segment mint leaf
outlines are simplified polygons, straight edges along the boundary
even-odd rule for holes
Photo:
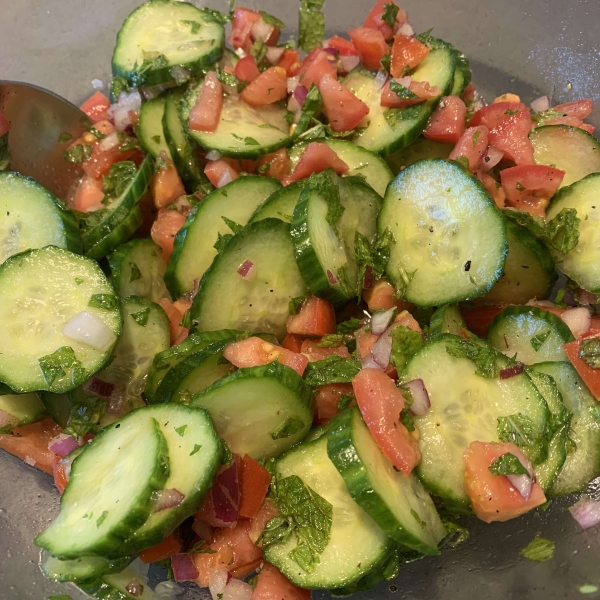
[[[122,161],[112,165],[109,172],[108,176],[103,176],[103,191],[107,197],[117,198],[121,196],[126,190],[135,177],[137,170],[135,163],[132,161]]]
[[[543,562],[551,559],[554,555],[556,545],[555,543],[545,538],[538,536],[531,541],[527,546],[520,551],[520,555],[530,560],[537,562]]]
[[[233,455],[226,441],[222,439],[221,440],[222,449],[223,451],[222,464],[226,466],[229,466],[233,460]]]
[[[351,358],[344,358],[334,355],[330,355],[324,360],[308,363],[304,375],[305,381],[312,386],[318,386],[333,383],[350,383],[352,380],[361,369],[361,364],[357,361]]]
[[[217,251],[219,253],[222,251],[233,236],[232,234],[227,234],[221,235],[219,232],[217,240],[213,246]]]
[[[65,160],[72,163],[79,164],[86,162],[90,157],[93,150],[93,146],[85,144],[77,144],[65,150],[64,155]]]
[[[321,107],[322,103],[322,97],[316,85],[313,83],[309,90],[302,108],[301,115],[293,134],[293,139],[298,138],[303,136],[307,131]],[[292,119],[295,116],[291,113]]]
[[[54,353],[42,357],[38,359],[43,376],[48,386],[52,386],[56,380],[67,376],[70,371],[71,375],[70,379],[73,384],[77,385],[83,381],[84,371],[72,348],[68,346],[64,346],[57,349]]]
[[[108,515],[108,511],[103,511],[103,512],[96,522],[97,524],[97,528],[99,528],[102,524]]]
[[[103,399],[95,396],[91,396],[80,400],[72,405],[69,414],[64,432],[65,433],[78,437],[86,435],[93,427],[97,425],[104,414],[106,410],[106,404]]]
[[[497,431],[500,441],[513,443],[521,448],[533,445],[542,438],[542,434],[537,428],[529,416],[518,413],[513,415],[498,418]]]
[[[384,4],[383,9],[384,7],[384,12],[381,18],[381,20],[387,24],[393,29],[395,29],[396,20],[399,9],[400,8],[393,3],[388,4]]]
[[[457,337],[446,342],[446,349],[447,353],[456,358],[469,358],[477,367],[475,374],[479,375],[486,378],[495,378],[499,376],[499,368],[496,363],[498,354],[494,349],[486,345],[470,340]]]
[[[74,138],[73,137],[73,136],[67,132],[62,132],[59,137],[59,142],[64,143],[69,141]]]
[[[225,85],[232,86],[238,86],[239,81],[236,75],[225,71],[216,66],[215,69],[218,80]]]
[[[202,447],[201,445],[197,444],[195,444],[193,449],[190,453],[189,456],[192,456],[196,454]]]
[[[506,453],[498,458],[488,467],[490,472],[495,476],[518,475],[525,475],[529,478],[531,478],[529,472],[521,462],[518,457],[511,453]]]
[[[417,99],[420,97],[408,88],[401,84],[397,81],[393,79],[389,79],[390,90],[397,95],[400,99],[407,100],[412,100]]]
[[[454,548],[461,544],[469,538],[469,531],[464,527],[461,526],[448,516],[447,514],[441,513],[440,516],[447,533],[439,545],[439,549],[446,545]]]
[[[158,70],[169,66],[169,62],[165,55],[155,52],[143,52],[144,59],[142,63],[138,68],[137,64],[133,67],[138,77],[138,78],[153,70]]]
[[[183,437],[187,428],[187,424],[185,424],[177,428],[175,428],[176,433],[181,437]]]
[[[89,133],[91,133],[96,139],[100,140],[106,138],[106,135],[95,128],[93,124],[87,116],[82,119],[82,123]]]
[[[279,19],[263,11],[259,11],[262,19],[265,23],[273,26],[280,29],[284,29],[286,27],[284,23]]]
[[[581,341],[579,352],[579,356],[586,364],[595,369],[600,368],[600,337],[586,339]]]
[[[355,396],[352,392],[351,394],[342,394],[339,396],[337,408],[338,408],[338,412],[341,412],[348,408],[354,399],[355,401]]]
[[[426,522],[423,521],[418,514],[414,509],[411,509],[411,514],[413,517],[421,527],[421,528],[425,528],[427,526]]]
[[[322,337],[320,341],[316,345],[317,347],[322,348],[330,348],[342,346],[344,343],[344,335],[338,334],[327,334]]]
[[[129,281],[130,283],[139,279],[142,278],[142,274],[136,263],[132,262],[130,265],[131,269],[130,273],[130,277]]]
[[[360,320],[356,318],[351,318],[336,325],[336,332],[339,334],[351,334],[360,328]]]
[[[299,12],[299,22],[298,45],[304,51],[309,52],[322,44],[325,34],[325,18],[321,10],[325,0],[303,0]]]
[[[306,296],[299,296],[301,297],[296,297],[292,298],[289,302],[289,313],[290,315],[294,315],[298,314],[299,307],[303,303],[306,298]]]
[[[243,226],[231,220],[224,216],[220,217],[230,229],[235,234],[239,233],[243,228]]]
[[[318,174],[312,174],[308,179],[302,195],[315,191],[327,202],[328,208],[326,216],[326,220],[337,235],[337,223],[343,214],[345,209],[341,203],[339,189],[334,180],[338,177],[332,169],[328,169]]]
[[[422,336],[419,332],[413,330],[405,326],[399,325],[390,330],[388,333],[392,338],[392,349],[390,357],[390,361],[395,367],[399,374],[406,364],[409,358],[417,352],[424,344]]]
[[[113,310],[117,308],[119,304],[118,298],[112,294],[93,294],[90,299],[88,303],[88,307],[98,308],[106,310]]]
[[[202,8],[203,12],[206,13],[209,18],[223,25],[227,24],[229,22],[233,19],[233,9],[232,7],[228,13],[223,13],[215,9],[207,8]],[[230,5],[233,7],[233,3]]]
[[[147,323],[150,312],[150,308],[148,307],[134,313],[130,313],[131,318],[140,326],[145,327]]]
[[[531,345],[537,353],[541,347],[550,335],[550,330],[539,334],[535,336],[530,339]]]
[[[389,108],[384,111],[384,117],[389,127],[394,131],[404,120],[411,120],[417,118],[421,112],[421,104],[416,104],[402,108]]]
[[[411,432],[415,431],[414,419],[412,414],[409,408],[405,407],[400,414],[400,419],[403,424],[408,431]]]
[[[265,58],[268,48],[263,39],[259,37],[252,45],[250,49],[249,53],[255,60],[257,65],[260,65]]]
[[[373,279],[377,280],[382,277],[390,257],[391,247],[396,242],[390,228],[388,226],[381,236],[377,233],[371,242],[362,234],[358,231],[355,232],[354,247],[355,258],[357,265],[357,285],[360,295],[364,287],[365,275],[369,266],[372,270]]]
[[[192,34],[196,34],[200,29],[201,27],[201,23],[197,21],[189,20],[180,20],[181,24],[190,26]]]
[[[297,418],[289,417],[279,426],[271,433],[271,438],[274,440],[287,438],[299,432],[303,429],[305,425],[303,421]]]

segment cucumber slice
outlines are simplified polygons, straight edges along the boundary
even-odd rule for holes
[[[340,414],[329,425],[327,436],[327,449],[329,457],[343,478],[351,496],[373,519],[386,534],[397,542],[424,554],[439,555],[438,544],[447,534],[430,496],[414,474],[407,476],[395,470],[392,464],[382,453],[363,421],[359,410],[355,407]]]
[[[447,159],[454,146],[450,144],[444,144],[436,142],[420,137],[414,142],[402,149],[389,156],[387,156],[385,160],[390,167],[394,176],[398,175],[404,168],[422,159]]]
[[[506,233],[508,244],[508,252],[502,275],[489,292],[480,298],[478,302],[500,305],[505,304],[524,304],[533,298],[544,299],[548,297],[557,278],[554,262],[550,253],[544,245],[524,227],[523,227],[506,218]]]
[[[221,463],[222,445],[213,427],[209,414],[205,410],[174,404],[149,406],[137,412],[148,420],[155,419],[159,424],[168,445],[170,472],[163,489],[168,490],[176,489],[185,497],[179,505],[156,512],[151,513],[145,523],[125,542],[124,546],[130,554],[135,554],[146,548],[159,543],[187,518],[198,511],[212,485]]]
[[[532,369],[552,376],[562,396],[565,406],[573,415],[569,432],[568,453],[563,467],[550,490],[550,495],[562,495],[582,491],[590,481],[600,473],[600,416],[598,412],[597,403],[573,367],[569,362],[548,362],[536,364]]]
[[[134,557],[127,557],[110,561],[99,556],[89,556],[81,557],[69,560],[61,560],[52,556],[48,555],[40,562],[40,567],[45,576],[50,579],[60,582],[72,582],[85,585],[95,581],[104,575],[112,573],[117,573],[122,571],[132,562]]]
[[[600,171],[600,144],[597,139],[587,132],[579,128],[562,125],[541,126],[532,130],[529,136],[534,149],[534,160],[536,164],[549,165],[564,171],[565,175],[560,187],[566,187],[590,174]]]
[[[298,545],[294,533],[279,544],[273,544],[264,550],[265,559],[280,569],[285,576],[297,586],[310,589],[331,589],[350,585],[381,565],[393,550],[394,544],[367,513],[354,501],[349,493],[344,480],[329,458],[327,452],[327,436],[323,435],[315,441],[298,445],[275,463],[276,475],[282,479],[291,476],[297,476],[308,486],[332,505],[333,513],[329,542],[319,557],[319,561],[310,573],[302,570],[290,556],[290,552]]]
[[[440,47],[432,50],[411,75],[414,81],[426,81],[431,85],[440,88],[440,97],[422,103],[405,109],[386,109],[380,105],[381,89],[381,82],[369,72],[361,68],[354,69],[343,81],[344,85],[369,107],[368,125],[351,139],[356,144],[374,152],[387,156],[415,141],[422,133],[430,116],[441,96],[447,95],[452,88],[455,66],[455,57],[450,47]],[[385,117],[387,110],[393,110],[398,117],[392,127]]]
[[[138,600],[163,600],[164,596],[157,594],[147,585],[142,586],[141,595],[134,596],[127,591],[127,587],[132,581],[136,581],[140,583],[145,580],[137,571],[130,567],[119,573],[107,574],[93,583],[87,584],[82,584],[81,587],[88,595],[96,600],[128,600],[134,598]]]
[[[166,155],[168,159],[173,160],[167,143],[163,129],[163,117],[165,112],[166,98],[164,94],[142,104],[139,113],[138,123],[136,129],[136,135],[145,151],[157,159],[163,151]]]
[[[63,206],[61,202],[47,190],[31,178],[22,176],[16,173],[0,171],[0,264],[4,262],[8,257],[28,249],[41,248],[52,244],[81,254],[83,247],[76,220],[71,212]]]
[[[289,303],[293,298],[304,296],[307,290],[294,259],[289,225],[276,219],[266,219],[248,226],[232,238],[218,255],[202,279],[191,309],[192,322],[198,331],[212,331],[226,328],[272,333],[282,340],[286,333],[285,325],[289,312]],[[256,278],[252,281],[243,280],[236,271],[247,260],[251,261],[256,269]]]
[[[425,346],[410,360],[401,376],[402,382],[422,378],[430,398],[431,407],[424,416],[414,416],[415,425],[419,432],[419,446],[423,457],[417,469],[419,476],[427,488],[442,498],[451,509],[460,512],[470,513],[469,502],[463,486],[464,472],[463,452],[472,441],[499,442],[497,427],[499,417],[506,417],[519,413],[529,418],[538,432],[545,432],[549,415],[547,405],[525,373],[503,380],[499,378],[486,378],[475,374],[476,366],[470,359],[451,356],[445,346],[458,338],[451,335],[442,335]],[[501,368],[511,365],[510,360],[498,353],[495,363]]]
[[[46,410],[38,394],[34,393],[29,393],[25,394],[14,394],[0,395],[0,414],[6,413],[2,419],[0,427],[0,434],[8,433],[14,428],[29,424],[40,419],[46,414]]]
[[[548,451],[547,458],[540,464],[535,466],[535,472],[536,478],[545,493],[548,494],[561,471],[565,463],[567,456],[567,447],[569,443],[569,425],[564,425],[557,430],[552,436],[548,444]]]
[[[328,146],[348,165],[349,169],[344,175],[349,176],[355,175],[364,177],[366,181],[380,196],[384,195],[387,186],[393,177],[390,169],[384,159],[374,153],[351,142],[344,140],[324,138],[296,144],[289,151],[289,155],[292,173],[297,165],[303,152],[310,142],[324,143]]]
[[[571,331],[561,318],[548,311],[533,306],[509,306],[496,316],[489,326],[486,339],[495,348],[502,353],[528,365],[543,362],[568,360],[562,348],[563,344],[574,340]]]
[[[429,327],[429,331],[427,336],[428,340],[433,340],[438,336],[447,333],[455,335],[460,335],[462,331],[467,329],[466,323],[457,305],[444,305],[436,310],[431,317]]]
[[[465,172],[455,163],[439,159],[420,160],[402,171],[388,187],[378,219],[378,227],[380,236],[389,226],[397,242],[392,246],[386,274],[403,293],[404,299],[422,307],[436,306],[475,298],[489,291],[501,275],[507,251],[506,230],[503,218],[487,192],[475,178]]]
[[[293,213],[302,192],[306,185],[306,180],[302,180],[293,183],[276,191],[267,198],[264,203],[259,206],[250,218],[249,223],[253,223],[268,218],[275,218],[288,223],[292,222]]]
[[[174,81],[173,67],[183,67],[195,75],[222,57],[224,42],[224,28],[208,12],[201,10],[186,2],[173,2],[169,0],[152,0],[141,5],[128,16],[118,34],[112,60],[113,75],[125,77],[132,87],[147,87]]]
[[[162,250],[149,238],[130,240],[116,249],[108,258],[109,265],[111,270],[111,279],[115,289],[122,299],[133,295],[141,297],[156,303],[163,298],[172,299],[164,283],[164,275],[167,267],[162,257]]]
[[[464,91],[471,81],[472,75],[469,62],[465,55],[457,49],[453,47],[453,52],[455,60],[455,71],[454,71],[452,88],[449,95],[461,96]]]
[[[209,412],[219,436],[225,440],[233,453],[241,455],[247,454],[256,460],[276,457],[303,439],[312,425],[313,413],[311,404],[312,390],[294,370],[278,362],[274,362],[267,365],[240,369],[231,375],[218,381],[195,396],[189,406],[204,408]]]
[[[281,189],[281,185],[276,179],[259,176],[247,176],[235,180],[205,197],[189,214],[184,225],[176,235],[173,252],[170,257],[165,277],[165,283],[175,298],[194,290],[194,281],[202,278],[218,253],[214,246],[221,236],[234,233],[223,217],[241,226],[246,225],[254,210],[266,200],[275,191]]]
[[[141,226],[144,219],[140,208],[136,205],[131,210],[122,220],[114,223],[114,228],[104,237],[98,242],[86,250],[85,255],[90,258],[99,260],[107,256],[118,247],[128,241],[131,237]]]
[[[152,493],[163,488],[169,474],[169,456],[165,439],[156,420],[143,418],[144,407],[126,416],[118,423],[103,430],[72,463],[69,482],[61,499],[60,512],[47,528],[34,539],[35,544],[61,559],[73,559],[83,555],[92,555],[117,557],[125,539],[146,521],[150,514]]]
[[[580,221],[578,227],[580,236],[577,245],[565,255],[552,249],[552,253],[562,272],[575,281],[584,289],[595,294],[600,293],[600,228],[598,224],[600,220],[600,204],[598,200],[600,192],[600,173],[594,173],[559,191],[553,198],[546,214],[547,220],[551,220],[562,210],[566,208],[575,208]]]
[[[29,250],[11,257],[0,268],[0,346],[3,350],[0,365],[0,379],[16,392],[46,390],[59,393],[75,388],[106,364],[113,346],[121,332],[122,320],[118,305],[102,308],[89,306],[92,297],[99,295],[113,297],[114,291],[99,267],[94,261],[59,248],[49,246],[43,249]],[[106,336],[101,349],[68,337],[61,332],[64,326],[83,311],[90,313],[105,324]],[[67,349],[50,359],[59,349],[67,347],[74,353],[75,364]],[[39,362],[43,357],[46,371],[46,378]]]
[[[287,110],[284,105],[276,104],[253,107],[243,101],[236,95],[225,96],[219,124],[214,132],[203,132],[188,129],[189,115],[198,97],[202,82],[190,86],[181,103],[180,115],[189,136],[207,150],[216,150],[225,156],[240,158],[256,158],[274,151],[289,144],[291,140],[289,124],[286,120]]]

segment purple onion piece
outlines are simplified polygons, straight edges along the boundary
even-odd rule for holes
[[[172,556],[171,559],[171,564],[173,571],[173,575],[176,582],[187,581],[192,581],[198,578],[198,572],[189,554],[178,553]]]
[[[386,368],[390,361],[392,346],[392,339],[386,331],[373,345],[370,354],[377,364],[382,368]]]
[[[155,513],[180,505],[185,498],[185,495],[173,488],[174,489],[166,489],[155,491],[152,495],[152,512]]]
[[[366,368],[372,368],[380,370],[383,370],[383,367],[382,367],[376,362],[371,353],[370,353],[361,361],[361,365],[363,369]]]
[[[404,383],[399,386],[409,390],[413,399],[413,403],[409,408],[410,412],[418,416],[422,416],[428,411],[431,406],[429,395],[422,379],[416,379]]]
[[[308,90],[304,85],[299,85],[294,89],[293,96],[300,106],[303,106],[305,101],[308,94]]]
[[[524,363],[518,363],[516,364],[501,370],[499,374],[501,380],[505,380],[513,377],[518,375],[522,373],[524,369]]]
[[[382,311],[373,313],[371,320],[371,330],[374,335],[380,335],[385,332],[394,316],[396,309],[395,307]]]
[[[569,508],[571,514],[581,527],[585,530],[594,526],[600,522],[600,502],[582,498],[573,506]]]
[[[79,447],[80,443],[72,436],[65,434],[60,434],[51,440],[48,445],[48,449],[62,459],[75,449]]]
[[[329,282],[333,285],[335,285],[339,283],[339,282],[335,275],[329,270],[327,270],[327,275]]]
[[[535,480],[533,476],[523,475],[506,475],[507,479],[509,480],[511,484],[520,494],[526,501],[530,498],[533,487]]]

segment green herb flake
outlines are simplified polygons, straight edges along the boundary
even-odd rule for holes
[[[191,30],[191,34],[197,34],[201,27],[201,23],[196,21],[190,20],[179,20],[182,25],[190,26]]]
[[[510,116],[516,115],[519,111],[520,110],[507,109],[504,114]]]
[[[393,79],[390,79],[389,84],[391,91],[397,95],[400,99],[407,100],[414,100],[420,97],[408,88],[397,81]]]
[[[286,27],[284,22],[277,18],[263,11],[259,11],[259,12],[264,23],[271,25],[279,29],[283,29]]]
[[[498,418],[497,431],[500,441],[513,443],[519,447],[524,448],[533,445],[542,439],[542,433],[537,428],[529,416],[520,413]]]
[[[142,278],[142,274],[136,263],[132,262],[130,263],[129,264],[131,269],[130,272],[130,277],[129,281],[130,283],[134,281],[138,280]]]
[[[395,29],[396,21],[399,7],[393,3],[385,4],[383,5],[384,11],[380,19],[393,29]]]
[[[217,251],[219,253],[223,252],[222,251],[234,235],[230,234],[226,234],[222,235],[219,233],[216,235],[218,235],[217,240],[213,246]]]
[[[423,529],[427,526],[426,522],[423,521],[418,514],[414,509],[411,509],[411,514],[413,517],[417,522]]]
[[[118,198],[125,192],[137,174],[137,167],[133,161],[122,161],[116,163],[111,166],[108,176],[103,176],[103,185],[102,189],[106,196],[113,198]]]
[[[309,52],[321,45],[325,36],[325,17],[321,10],[325,0],[302,0],[301,6],[299,10],[299,22],[298,45],[304,51]]]
[[[355,395],[352,393],[350,394],[341,394],[338,399],[337,409],[340,413],[347,409],[350,405],[355,399]]]
[[[381,235],[376,234],[371,242],[362,234],[357,231],[355,232],[354,247],[355,258],[357,265],[357,285],[360,297],[364,285],[365,277],[368,268],[372,269],[373,280],[377,280],[382,277],[389,260],[392,245],[396,243],[390,228],[388,227]]]
[[[452,548],[455,548],[466,541],[469,536],[469,530],[455,522],[452,518],[442,513],[440,516],[447,533],[438,547],[448,546]]]
[[[101,398],[95,396],[91,396],[80,400],[71,407],[64,432],[78,438],[85,435],[98,423],[105,413],[106,409],[106,402]]]
[[[89,133],[91,133],[96,139],[100,140],[106,138],[106,135],[95,128],[93,124],[87,116],[82,119],[82,123]]]
[[[66,595],[54,595],[53,596],[49,596],[48,595],[47,600],[72,600],[70,596]]]
[[[232,73],[229,73],[223,70],[216,66],[215,70],[218,80],[225,85],[230,86],[238,86],[239,81],[236,75]]]
[[[73,136],[67,132],[62,132],[59,137],[59,141],[62,143],[70,141],[72,138],[73,140]]]
[[[494,349],[488,346],[469,339],[465,339],[457,337],[451,340],[446,343],[446,349],[447,353],[456,358],[469,358],[477,367],[475,374],[487,378],[495,378],[499,376],[500,369],[496,363],[498,354]]]
[[[122,76],[112,76],[110,84],[110,94],[112,102],[116,102],[121,93],[128,92],[129,88],[127,79]]]
[[[470,173],[470,166],[469,159],[465,156],[462,155],[451,161],[457,164],[461,169],[467,173]]]
[[[578,587],[578,591],[582,594],[586,595],[588,594],[592,594],[597,593],[599,589],[598,586],[591,584],[585,584],[583,585]]]
[[[96,523],[98,528],[100,527],[107,517],[108,515],[108,511],[103,511],[101,515],[97,520]]]
[[[472,138],[473,146],[475,147],[480,136],[481,132],[478,130],[476,130],[473,134]]]
[[[338,334],[327,334],[322,337],[320,341],[316,345],[317,347],[322,348],[332,348],[342,346],[344,342],[344,335]]]
[[[137,66],[137,63],[134,68],[138,78],[142,78],[146,73],[162,69],[169,66],[169,62],[165,55],[157,52],[143,52],[143,61],[141,65]]]
[[[234,234],[236,234],[240,232],[243,228],[243,226],[231,220],[224,216],[220,216],[225,223],[231,230]]]
[[[360,320],[353,317],[336,325],[336,332],[339,334],[351,334],[360,328],[361,324]]]
[[[416,119],[420,114],[422,110],[422,104],[416,104],[402,108],[389,108],[384,111],[384,117],[389,127],[393,130],[400,126],[403,121]]]
[[[578,355],[586,364],[595,369],[600,368],[600,337],[596,337],[590,338],[581,341]]]
[[[93,146],[85,144],[77,144],[65,150],[64,155],[65,160],[71,163],[80,164],[85,162],[89,159],[91,155],[93,150]]]
[[[424,344],[423,338],[421,333],[401,325],[392,328],[388,333],[392,338],[392,348],[390,356],[390,361],[395,367],[398,373],[401,372],[411,356],[413,356]]]
[[[134,313],[130,313],[131,318],[140,326],[145,327],[148,321],[150,313],[150,307],[141,310]]]
[[[303,138],[313,121],[315,117],[320,110],[322,105],[322,97],[316,85],[312,83],[302,107],[301,115],[293,134],[293,138]],[[294,118],[294,113],[288,113],[290,116],[289,124],[292,125]]]
[[[81,278],[77,277],[75,277],[75,282],[78,286],[84,283],[85,280]]]
[[[177,428],[175,428],[175,432],[181,437],[183,437],[187,428],[187,424],[185,424]]]
[[[250,49],[249,53],[255,60],[257,65],[260,65],[265,58],[268,48],[263,39],[259,37],[252,45]]]
[[[229,466],[233,460],[233,454],[230,449],[226,441],[222,439],[221,438],[221,443],[223,452],[222,463],[224,465]]]
[[[189,456],[192,456],[199,452],[199,451],[202,447],[201,445],[195,444],[193,450],[190,452]]]
[[[233,19],[233,0],[230,6],[230,11],[227,13],[223,13],[215,9],[203,7],[203,12],[207,14],[209,18],[218,23],[225,25]]]
[[[518,191],[522,191],[521,192],[526,190],[525,186],[522,185],[521,182],[517,182],[516,186],[515,186]]]
[[[306,296],[298,296],[300,297],[295,297],[290,300],[289,303],[289,314],[291,315],[297,315],[301,304],[306,300]]]
[[[332,383],[350,383],[352,380],[361,369],[361,364],[357,361],[351,358],[344,358],[334,355],[329,355],[326,359],[308,363],[304,375],[305,380],[309,385],[316,386],[324,385]]]
[[[555,543],[545,538],[538,536],[531,541],[527,546],[520,551],[520,555],[532,561],[539,562],[544,562],[550,559],[554,556],[555,548],[556,547]]]
[[[156,144],[160,144],[161,140],[161,136],[159,135],[155,135],[151,137],[152,141]]]
[[[93,294],[90,299],[88,303],[89,307],[102,309],[107,310],[114,310],[118,308],[119,302],[118,298],[112,294]]]
[[[271,433],[271,438],[275,440],[287,438],[301,431],[305,426],[304,422],[298,418],[289,417]]]
[[[68,346],[64,346],[57,349],[54,353],[42,357],[38,359],[42,373],[47,384],[51,387],[56,380],[66,376],[71,371],[71,381],[76,385],[82,382],[84,374],[84,370],[81,366],[81,362],[76,357],[72,348]]]
[[[536,352],[540,351],[539,350],[550,335],[551,331],[547,331],[541,333],[536,336],[532,337],[530,340],[531,345]]]
[[[416,431],[415,430],[414,418],[409,408],[405,407],[400,414],[400,420],[406,429],[410,432]]]
[[[490,472],[495,476],[518,475],[526,475],[529,479],[531,477],[529,472],[521,462],[518,457],[511,453],[505,453],[498,458],[488,467]]]
[[[389,52],[388,54],[384,54],[381,59],[380,62],[381,67],[385,70],[385,72],[389,74],[391,70],[391,55]]]

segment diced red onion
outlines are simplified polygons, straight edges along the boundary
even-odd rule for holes
[[[84,390],[94,395],[101,396],[99,397],[109,398],[113,392],[115,388],[115,384],[105,381],[95,376],[85,382],[83,386]]]
[[[329,282],[333,285],[335,285],[339,283],[338,280],[333,273],[329,270],[326,271]]]
[[[297,117],[301,114],[301,110],[302,108],[298,102],[295,98],[293,94],[289,97],[288,102],[287,109],[296,115],[294,116]],[[295,119],[295,122],[297,122],[297,119]]]
[[[185,498],[185,495],[180,492],[176,489],[172,488],[173,489],[166,489],[155,491],[152,495],[152,512],[155,513],[180,505]]]
[[[59,434],[48,443],[48,449],[56,455],[62,458],[66,456],[75,449],[79,447],[80,443],[73,436],[65,434]]]
[[[250,600],[253,593],[253,589],[251,585],[238,579],[231,579],[225,588],[222,599],[220,600]]]
[[[274,30],[274,26],[267,23],[261,18],[252,25],[251,34],[254,41],[258,40],[260,37],[264,41],[268,40]]]
[[[399,27],[396,33],[410,37],[413,37],[415,34],[414,30],[411,25],[407,22],[406,22],[400,27]]]
[[[217,188],[219,188],[223,187],[229,183],[233,180],[231,173],[229,169],[228,169],[224,171],[217,184]]]
[[[490,145],[486,150],[482,156],[482,167],[484,171],[489,171],[494,167],[502,160],[503,156],[503,152],[497,148]]]
[[[373,269],[371,265],[367,265],[365,270],[365,274],[363,280],[363,289],[370,289],[373,287],[374,281],[374,276]]]
[[[537,113],[544,112],[550,109],[550,100],[548,96],[542,96],[531,102],[530,107]]]
[[[231,575],[225,567],[219,567],[209,570],[209,590],[213,600],[222,600],[222,596],[228,583],[231,579]]]
[[[142,99],[139,91],[135,90],[130,93],[123,92],[119,95],[117,103],[112,105],[108,110],[109,115],[112,117],[117,131],[125,131],[129,126],[133,125],[131,118],[130,111],[137,113],[141,107]]]
[[[528,478],[528,476],[523,474],[524,475],[508,475],[506,476],[509,481],[513,487],[517,490],[522,497],[526,500],[530,498],[533,486],[535,480],[532,473]]]
[[[576,308],[567,309],[561,316],[562,320],[566,323],[576,339],[589,331],[591,326],[591,315],[589,309],[585,307],[578,307]]]
[[[117,131],[111,133],[99,142],[98,147],[102,152],[106,152],[111,150],[117,147],[120,143],[119,137]]]
[[[88,311],[82,311],[66,323],[62,328],[62,334],[69,338],[83,343],[102,351],[108,350],[113,345],[116,340],[116,336],[103,320]]]
[[[330,56],[337,58],[338,52],[339,51],[335,48],[333,48],[328,46],[323,48],[323,52],[324,52]]]
[[[206,155],[206,159],[209,161],[214,161],[218,160],[222,158],[222,154],[216,150],[210,150]]]
[[[177,65],[170,69],[170,74],[175,81],[177,85],[181,85],[190,79],[191,75],[191,71],[180,65]]]
[[[371,350],[371,354],[374,360],[383,368],[387,367],[390,361],[390,357],[392,348],[392,337],[385,331],[373,345]]]
[[[138,580],[134,578],[125,586],[125,590],[132,596],[137,598],[141,596],[143,591],[143,586]]]
[[[385,368],[376,362],[371,352],[361,361],[361,366],[363,369],[366,368],[372,368],[382,370]]]
[[[596,296],[592,293],[585,290],[579,290],[577,293],[577,297],[578,301],[581,305],[586,306],[594,305],[596,301]]]
[[[380,69],[382,70],[379,70],[375,78],[374,83],[375,85],[375,89],[379,90],[379,89],[383,88],[388,81],[389,79],[389,75],[386,70]]]
[[[568,509],[574,518],[584,530],[591,528],[600,522],[600,502],[586,498],[582,498],[573,506]]]
[[[294,76],[296,77],[289,77],[287,80],[287,92],[292,95],[296,88],[299,84],[300,77],[298,76]]]
[[[211,491],[212,497],[213,507],[216,519],[223,523],[223,526],[232,526],[238,521],[238,511],[240,495],[237,468],[234,461],[231,466],[221,471],[218,475]]]
[[[348,56],[340,56],[339,60],[342,70],[342,72],[347,73],[351,72],[355,68],[357,67],[360,62],[360,57],[356,55],[352,55]]]
[[[499,374],[501,380],[509,379],[522,373],[524,369],[524,363],[517,363],[501,370]]]
[[[267,48],[266,54],[266,58],[268,62],[272,65],[276,65],[279,61],[285,50],[285,48],[281,47],[272,46]]]
[[[418,416],[424,415],[430,408],[431,404],[429,396],[422,379],[414,379],[399,386],[408,390],[409,390],[413,399],[413,404],[408,408],[412,413]]]
[[[293,93],[294,98],[300,106],[303,106],[305,101],[308,94],[308,89],[302,85],[297,85]]]
[[[8,412],[4,410],[0,409],[0,429],[9,426],[15,426],[18,424],[19,420]]]
[[[257,275],[257,269],[254,263],[249,260],[245,260],[240,266],[236,272],[246,281],[250,282],[255,280]]]
[[[387,328],[393,318],[396,311],[395,307],[379,312],[374,312],[371,319],[371,330],[373,334],[378,336],[382,334]]]
[[[410,76],[405,76],[396,80],[397,82],[407,88],[409,88],[411,84],[412,80]]]
[[[176,582],[187,581],[192,581],[198,578],[198,572],[189,554],[178,553],[172,556],[171,559],[171,563],[173,571],[173,575]]]

